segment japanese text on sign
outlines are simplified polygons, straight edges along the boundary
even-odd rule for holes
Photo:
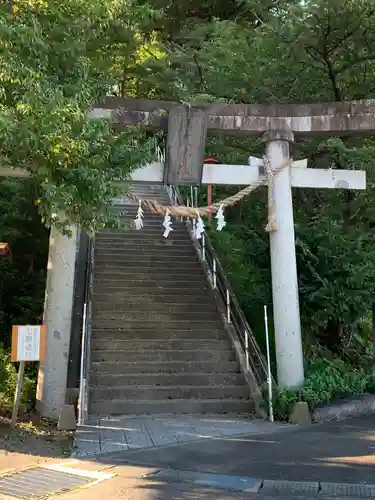
[[[38,361],[44,356],[45,336],[45,325],[20,325],[16,326],[13,326],[12,343],[12,361]]]

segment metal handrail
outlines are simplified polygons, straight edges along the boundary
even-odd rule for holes
[[[90,237],[88,246],[85,279],[84,306],[83,309],[82,330],[81,351],[80,376],[79,395],[78,425],[83,425],[87,419],[88,411],[88,377],[90,362],[90,351],[91,329],[92,305],[93,271],[94,253],[94,243],[93,238]]]
[[[264,387],[268,379],[268,370],[266,361],[259,347],[251,328],[246,319],[230,284],[216,252],[207,234],[203,233],[201,239],[194,238],[194,230],[195,220],[186,219],[186,224],[198,251],[198,256],[205,265],[209,275],[213,289],[217,292],[225,309],[227,323],[234,328],[241,342],[246,358],[246,368],[251,370],[259,387]],[[167,189],[172,203],[177,204],[183,204],[182,196],[177,186],[168,186]]]

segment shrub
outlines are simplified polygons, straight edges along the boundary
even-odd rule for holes
[[[273,405],[275,418],[279,420],[287,420],[290,414],[294,404],[298,401],[304,401],[308,403],[310,410],[313,410],[317,405],[327,403],[349,396],[354,396],[366,393],[375,393],[375,375],[372,373],[367,373],[362,369],[356,369],[346,363],[342,360],[337,358],[335,359],[323,359],[317,360],[311,363],[308,369],[304,385],[296,390],[275,389],[273,393]],[[264,394],[266,403],[268,403],[268,394],[265,388]]]

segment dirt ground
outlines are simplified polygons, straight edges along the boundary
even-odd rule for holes
[[[66,458],[70,456],[72,450],[73,440],[73,432],[58,431],[56,427],[56,423],[40,417],[35,413],[30,413],[20,417],[16,427],[12,430],[10,427],[10,419],[5,417],[0,416],[0,452],[20,453],[43,457],[58,458]]]

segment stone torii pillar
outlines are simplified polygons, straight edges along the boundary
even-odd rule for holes
[[[278,383],[280,387],[298,387],[304,382],[304,366],[301,331],[296,258],[293,213],[292,193],[289,168],[286,168],[276,174],[273,181],[273,195],[277,229],[269,233],[270,237],[271,265],[275,337]],[[266,143],[266,153],[271,165],[272,171],[289,159],[289,143],[293,141],[293,132],[280,130],[278,131],[269,131],[262,136],[262,140]]]
[[[300,386],[304,379],[303,356],[301,334],[295,242],[292,196],[292,187],[344,189],[366,189],[366,177],[364,171],[321,169],[315,169],[307,168],[307,160],[301,160],[293,163],[291,168],[286,168],[276,174],[273,180],[273,199],[276,218],[276,230],[269,233],[270,241],[273,305],[278,383],[281,387],[291,388]],[[266,144],[266,153],[273,170],[289,159],[289,145],[293,140],[293,134],[289,131],[279,130],[265,133],[261,138]],[[249,164],[254,167],[263,166],[263,160],[253,157],[249,157]]]

